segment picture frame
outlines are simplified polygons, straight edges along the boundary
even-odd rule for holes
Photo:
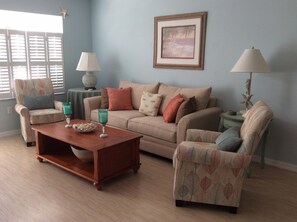
[[[204,66],[205,39],[206,33],[206,26],[207,12],[198,12],[192,13],[174,15],[154,17],[154,50],[153,67],[157,68],[188,69],[203,70]]]

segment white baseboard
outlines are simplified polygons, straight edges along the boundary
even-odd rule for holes
[[[297,165],[292,164],[288,163],[275,160],[267,158],[265,158],[265,164],[277,167],[278,168],[284,169],[289,171],[296,172],[297,172]],[[256,162],[260,163],[260,156],[254,156],[252,160]]]
[[[8,131],[4,132],[0,132],[0,138],[3,137],[5,137],[15,135],[21,134],[21,130],[20,129],[18,130]]]

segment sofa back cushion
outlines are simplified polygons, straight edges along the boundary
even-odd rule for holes
[[[122,80],[121,79],[119,86],[119,88],[124,88],[131,87],[132,89],[132,102],[133,108],[138,110],[140,106],[141,100],[142,95],[144,91],[155,94],[158,92],[159,84],[160,83],[148,84],[143,84],[130,82]]]
[[[179,94],[180,94],[186,99],[188,99],[194,96],[195,96],[196,104],[196,111],[201,110],[206,108],[210,97],[211,91],[211,87],[195,88],[181,88],[173,86],[171,86],[161,83],[159,87],[158,95],[159,94],[163,96],[162,102],[159,111],[160,114],[163,115],[165,109],[170,100],[175,96]]]

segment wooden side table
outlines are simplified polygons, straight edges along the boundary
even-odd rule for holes
[[[67,96],[67,101],[70,102],[71,102],[73,111],[72,119],[85,119],[84,108],[83,99],[89,97],[95,96],[99,96],[100,94],[100,90],[93,90],[89,91],[84,89],[85,88],[70,88],[72,89],[68,89]]]
[[[220,120],[219,131],[221,132],[231,127],[237,126],[241,127],[241,126],[243,123],[244,119],[241,114],[236,113],[236,115],[232,115],[228,112],[225,112],[220,115]],[[261,169],[263,169],[265,164],[265,158],[264,160],[265,154],[265,150],[267,138],[269,131],[269,126],[264,133],[261,139],[260,144],[261,160],[260,163]]]

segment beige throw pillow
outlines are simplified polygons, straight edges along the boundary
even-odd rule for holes
[[[151,116],[156,116],[157,114],[162,100],[162,96],[159,94],[155,94],[148,92],[144,91],[141,98],[141,104],[140,102],[139,112],[140,112],[146,115]]]
[[[140,106],[142,93],[145,91],[152,93],[158,93],[159,83],[147,84],[143,84],[130,82],[122,80],[121,79],[119,86],[119,88],[126,88],[131,87],[132,89],[132,102],[133,108],[138,110]]]

